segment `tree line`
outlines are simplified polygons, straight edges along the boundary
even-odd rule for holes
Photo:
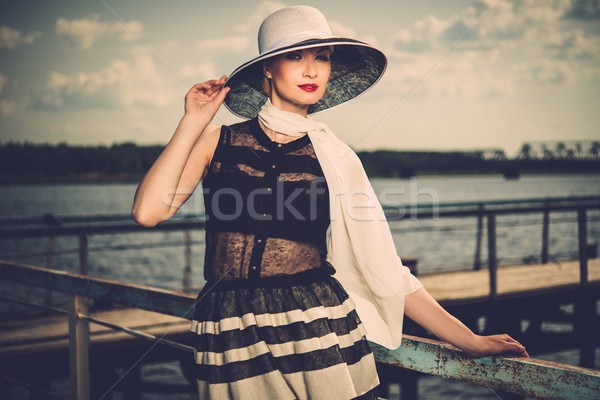
[[[0,144],[0,183],[19,182],[70,181],[139,181],[164,149],[164,145],[139,145],[129,142],[110,145],[80,146],[61,143],[55,145],[13,141]],[[523,173],[588,172],[600,172],[600,161],[594,160],[549,159],[545,160],[519,159],[508,159],[504,157],[485,157],[484,152],[468,151],[411,151],[378,150],[356,152],[370,177],[407,177],[424,174],[502,173],[508,176]]]
[[[55,145],[30,143],[7,142],[0,145],[0,180],[7,181],[30,178],[30,180],[64,180],[82,178],[114,179],[118,180],[143,176],[163,150],[164,145],[140,146],[130,142],[126,142],[109,146],[77,146],[60,143]]]

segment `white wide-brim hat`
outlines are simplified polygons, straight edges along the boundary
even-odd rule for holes
[[[262,92],[263,74],[263,61],[271,57],[295,50],[325,46],[336,46],[331,58],[331,72],[325,96],[308,108],[308,114],[312,114],[331,108],[355,98],[373,86],[382,77],[387,65],[387,58],[381,51],[366,43],[353,39],[334,36],[326,19],[320,11],[310,6],[291,6],[279,10],[268,16],[261,24],[258,35],[259,56],[243,64],[231,73],[225,85],[231,88],[225,99],[225,106],[237,116],[248,119],[256,117],[268,97]]]

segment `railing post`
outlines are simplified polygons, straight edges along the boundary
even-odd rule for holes
[[[496,215],[492,212],[487,212],[487,228],[488,250],[488,261],[489,283],[489,295],[490,301],[488,311],[486,316],[485,331],[488,333],[497,333],[498,329],[502,326],[502,321],[500,321],[502,316],[498,309],[497,298],[497,264],[496,241]]]
[[[585,209],[582,208],[577,211],[578,221],[578,239],[580,270],[580,284],[583,290],[585,289],[588,283],[588,268],[587,245],[587,218]]]
[[[544,206],[543,216],[542,239],[541,260],[542,264],[548,264],[549,240],[549,222],[550,224],[549,217],[550,212],[549,209],[549,203],[545,201]]]
[[[47,238],[47,243],[46,264],[46,268],[51,269],[53,268],[53,261],[54,245],[55,243],[53,234],[50,234]],[[44,296],[44,306],[52,306],[52,289],[45,289]]]
[[[55,242],[54,237],[54,233],[50,233],[48,237],[47,245],[46,264],[47,268],[52,269],[53,262],[54,248]],[[44,224],[49,227],[57,227],[61,224],[59,219],[51,213],[46,213],[42,215],[42,219]],[[48,306],[52,306],[52,292],[50,289],[46,289],[44,299],[44,305]]]
[[[496,242],[496,223],[495,214],[492,212],[487,212],[487,222],[488,250],[488,267],[489,273],[490,295],[491,299],[494,300],[497,298],[497,265]]]
[[[69,309],[69,347],[70,369],[71,400],[90,400],[89,352],[89,323],[79,318],[80,314],[88,315],[88,306],[87,301],[84,297],[78,296],[72,296],[70,300]]]
[[[395,383],[392,383],[388,384],[388,388],[387,393],[388,391],[387,398],[389,400],[401,400],[401,388],[400,384],[393,382]]]
[[[590,368],[595,368],[595,345],[594,330],[590,329],[589,322],[596,320],[596,302],[589,292],[588,285],[588,266],[587,243],[587,217],[585,208],[580,208],[577,213],[578,219],[578,239],[580,270],[580,288],[575,307],[575,328],[580,345],[579,352],[579,365]]]
[[[184,235],[185,246],[184,249],[184,261],[185,265],[184,266],[182,288],[183,286],[182,292],[189,292],[191,287],[191,261],[192,257],[191,246],[191,232],[188,228],[183,231]]]
[[[419,398],[418,391],[418,374],[412,371],[405,371],[406,373],[402,381],[402,385],[401,400],[413,400]]]
[[[474,266],[474,270],[481,270],[481,252],[483,232],[484,205],[480,204],[478,208],[477,221],[477,229],[476,244]]]
[[[79,234],[79,256],[80,270],[80,274],[85,275],[89,275],[88,262],[88,240],[87,235],[84,231]]]

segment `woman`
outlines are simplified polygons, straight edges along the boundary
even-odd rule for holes
[[[478,336],[441,308],[398,258],[383,212],[356,154],[324,125],[311,119],[307,115],[339,105],[363,93],[379,80],[388,62],[382,52],[362,42],[333,36],[323,14],[309,6],[293,6],[277,11],[264,20],[259,31],[259,56],[236,69],[231,76],[194,85],[185,97],[185,113],[170,142],[137,188],[132,214],[138,223],[151,227],[170,218],[203,179],[204,198],[207,215],[204,272],[207,284],[199,294],[191,330],[196,334],[197,379],[200,398],[281,399],[326,399],[376,398],[375,389],[379,382],[367,339],[393,349],[400,345],[403,312],[434,334],[474,356],[508,353],[527,356],[525,348],[507,335]],[[229,126],[209,125],[223,102],[234,114],[250,120]]]

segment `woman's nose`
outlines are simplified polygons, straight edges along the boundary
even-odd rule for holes
[[[303,76],[309,78],[313,79],[317,77],[317,72],[314,60],[308,58],[305,62],[304,71]]]

